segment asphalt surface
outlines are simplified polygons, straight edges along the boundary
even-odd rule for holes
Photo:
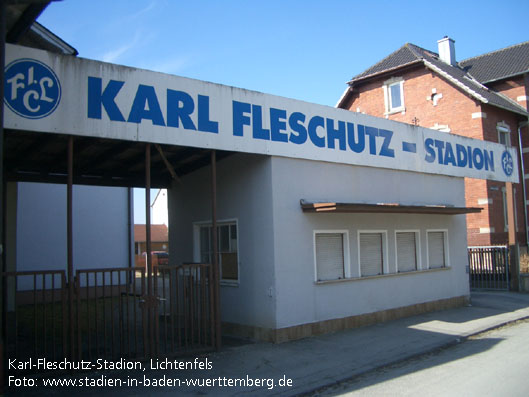
[[[529,381],[527,377],[527,368],[529,368],[529,345],[527,341],[529,334],[529,320],[518,322],[470,338],[463,343],[451,346],[436,352],[422,355],[391,366],[385,367],[309,394],[313,397],[334,396],[414,396],[427,395],[432,397],[465,395],[469,397],[498,396],[524,397],[529,395]]]

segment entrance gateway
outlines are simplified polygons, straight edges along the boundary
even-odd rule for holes
[[[360,170],[384,169],[431,175],[433,179],[444,176],[478,178],[509,182],[518,182],[518,168],[515,148],[376,118],[343,110],[201,81],[56,54],[34,49],[7,44],[5,74],[5,128],[12,142],[23,141],[38,148],[42,137],[50,137],[52,144],[68,150],[68,170],[62,173],[39,169],[42,159],[36,157],[23,167],[7,169],[11,181],[45,181],[68,182],[70,224],[71,228],[71,187],[73,183],[121,186],[161,186],[211,163],[211,211],[204,219],[195,219],[198,232],[212,226],[211,263],[176,264],[154,268],[149,261],[146,269],[122,267],[73,271],[71,254],[72,246],[70,227],[68,269],[53,272],[44,268],[25,273],[13,271],[4,273],[4,288],[19,299],[8,312],[24,301],[24,310],[13,314],[18,325],[24,316],[34,319],[34,330],[25,336],[16,326],[14,336],[6,338],[6,355],[79,359],[102,357],[152,357],[220,346],[219,292],[220,287],[219,250],[217,246],[216,161],[236,153],[271,156],[277,164],[294,159],[314,170],[315,161],[323,167],[346,165],[358,166]],[[108,146],[107,156],[117,156],[126,151],[126,161],[133,162],[145,156],[145,173],[108,178],[87,158],[82,160],[91,172],[75,173],[74,147],[77,143],[88,157],[94,145]],[[331,233],[314,230],[315,246],[331,241],[350,251],[342,257],[342,279],[359,277],[363,269],[356,270],[350,257],[356,242],[347,230],[335,230]],[[380,203],[378,198],[362,207],[345,203],[302,203],[302,212],[395,212],[392,206],[368,207]],[[392,250],[387,230],[358,230],[358,243],[375,241],[386,250],[380,257],[384,262],[380,274],[391,273],[394,265],[387,260],[387,249]],[[396,212],[429,214],[460,214],[472,209],[435,206],[431,202],[402,208]],[[438,244],[438,257],[448,265],[448,239],[444,229],[427,231],[426,237]],[[151,146],[155,147],[167,178],[150,172]],[[273,322],[275,327],[261,323],[255,325],[266,330],[292,327],[280,315]],[[224,221],[228,236],[239,236],[238,223],[229,219]],[[413,228],[398,238],[407,239],[424,232]],[[275,299],[275,285],[265,289],[267,298]],[[20,293],[16,291],[23,278],[30,287]],[[418,257],[416,271],[432,270],[426,263],[421,267]],[[276,287],[282,283],[275,268]],[[323,314],[316,319],[330,319],[331,314]],[[47,320],[42,325],[37,313]],[[105,150],[97,154],[103,161]],[[188,159],[179,163],[180,154]],[[306,320],[297,320],[300,327]]]

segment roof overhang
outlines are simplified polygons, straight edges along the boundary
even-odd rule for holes
[[[343,108],[353,91],[355,84],[362,84],[385,75],[391,75],[395,71],[399,70],[400,71],[423,63],[423,59],[417,59],[417,60],[388,69],[375,73],[357,78],[353,78],[353,79],[347,82],[347,87],[335,106],[337,108]]]
[[[480,213],[483,208],[475,207],[457,207],[445,205],[404,205],[392,203],[378,203],[374,204],[360,203],[344,203],[322,202],[307,202],[301,199],[300,204],[303,212],[310,213],[399,213],[422,214],[457,215],[472,213]]]

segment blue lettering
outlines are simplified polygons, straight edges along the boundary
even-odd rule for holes
[[[334,120],[327,118],[327,144],[328,148],[335,149],[335,140],[339,140],[339,146],[340,150],[346,150],[346,136],[345,121],[338,121],[338,129],[334,129]]]
[[[446,142],[445,150],[444,163],[446,165],[451,164],[454,166],[456,166],[456,161],[455,156],[453,151],[452,146],[449,142]]]
[[[233,136],[243,136],[244,129],[244,125],[250,126],[251,125],[250,121],[250,117],[246,116],[245,113],[250,115],[251,111],[251,105],[248,103],[233,101],[232,105],[233,117]]]
[[[437,156],[439,164],[444,164],[443,161],[443,153],[444,143],[443,141],[435,140],[434,143],[438,150],[438,154]]]
[[[434,162],[436,158],[435,151],[433,147],[435,141],[431,138],[427,138],[424,142],[426,153],[425,159],[428,163],[432,163]]]
[[[365,148],[365,140],[364,125],[358,125],[358,129],[357,133],[358,137],[358,141],[355,140],[354,125],[355,124],[347,122],[347,126],[348,144],[352,151],[356,153],[361,153]]]
[[[262,128],[263,123],[262,118],[262,107],[258,105],[252,105],[252,120],[253,134],[253,138],[256,139],[270,140],[270,130]]]
[[[308,129],[309,138],[315,146],[322,148],[325,147],[325,138],[323,137],[318,136],[317,131],[317,127],[324,127],[324,120],[322,117],[318,116],[313,116],[309,122]]]
[[[474,148],[472,158],[473,156],[473,162],[476,169],[481,170],[483,167],[484,163],[484,159],[483,154],[481,150],[477,148]]]
[[[469,168],[473,168],[472,154],[472,150],[471,146],[467,146],[468,162],[468,164]]]
[[[369,136],[369,150],[370,154],[375,155],[376,155],[376,138],[378,135],[378,129],[373,127],[365,127],[365,134]]]
[[[494,171],[494,162],[493,151],[486,151],[484,152],[485,156],[485,169],[488,170],[489,170],[490,167],[490,170]]]
[[[179,122],[181,121],[184,129],[191,130],[197,130],[190,116],[193,112],[195,107],[194,102],[191,96],[185,92],[167,89],[167,126],[179,128],[180,126]]]
[[[151,120],[152,124],[155,125],[166,126],[163,117],[154,87],[140,84],[138,87],[128,118],[127,122],[140,123],[144,119]]]
[[[299,112],[295,112],[290,115],[289,120],[289,125],[292,131],[297,133],[297,135],[291,133],[289,137],[289,141],[295,144],[302,144],[306,142],[307,138],[307,130],[303,124],[301,124],[305,122],[306,116]]]
[[[218,122],[209,120],[209,96],[198,95],[198,130],[205,132],[218,133]]]
[[[467,154],[465,150],[465,147],[459,144],[456,144],[456,150],[457,166],[460,167],[466,167],[467,163]]]
[[[288,134],[280,131],[286,131],[286,119],[287,115],[285,110],[270,108],[270,127],[271,137],[272,141],[288,142]]]
[[[391,141],[393,133],[393,131],[387,130],[379,129],[378,133],[380,137],[383,137],[384,139],[379,155],[389,157],[395,157],[395,154],[394,149],[389,148]]]
[[[102,78],[88,77],[88,112],[87,114],[89,118],[100,119],[102,118],[102,108],[103,106],[108,116],[111,121],[120,121],[124,122],[125,120],[120,110],[115,102],[115,98],[124,84],[124,82],[120,81],[110,80],[104,90],[102,90]]]

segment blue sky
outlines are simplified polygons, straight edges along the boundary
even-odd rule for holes
[[[174,74],[312,102],[334,107],[346,87],[346,82],[407,42],[437,52],[437,40],[447,35],[456,41],[456,58],[460,60],[529,40],[527,25],[529,0],[408,1],[305,0],[231,1],[195,0],[191,1],[161,0],[66,0],[52,3],[37,20],[42,24],[77,49],[82,57]],[[140,196],[136,194],[139,208],[143,208]]]

